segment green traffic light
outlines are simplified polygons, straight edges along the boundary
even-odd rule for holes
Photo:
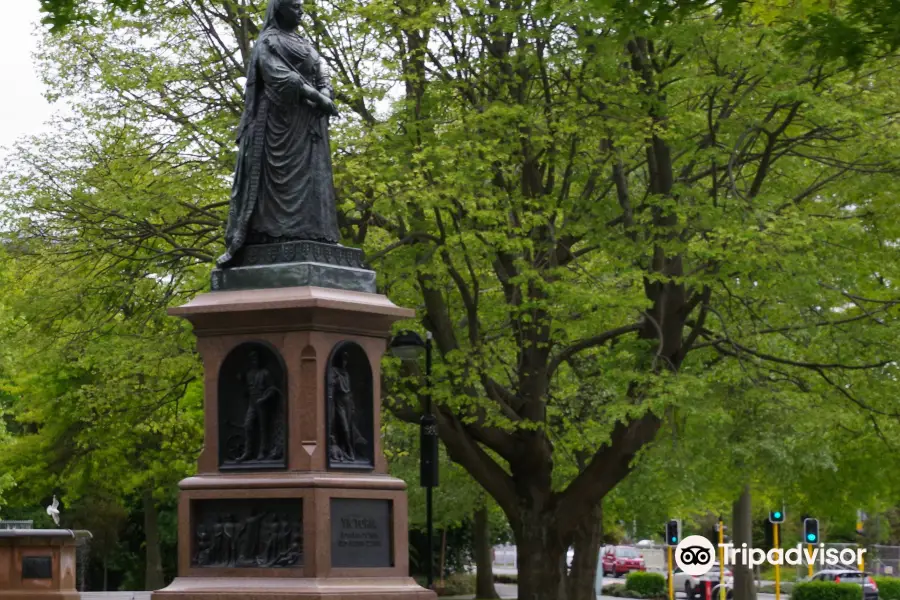
[[[781,519],[782,514],[778,511],[777,511],[775,512],[774,513],[774,518],[777,519]]]
[[[807,536],[807,540],[810,542],[815,542],[816,540],[816,534],[812,533],[808,533]]]

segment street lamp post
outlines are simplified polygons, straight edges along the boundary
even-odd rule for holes
[[[424,411],[420,421],[420,485],[425,488],[426,498],[427,564],[427,586],[430,590],[434,584],[433,535],[433,488],[437,486],[439,481],[438,440],[436,421],[432,411],[431,377],[432,373],[432,334],[428,331],[425,342],[416,332],[404,330],[392,339],[390,345],[391,353],[402,360],[416,360],[423,350],[426,358]]]

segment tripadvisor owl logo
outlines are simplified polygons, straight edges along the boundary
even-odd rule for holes
[[[675,552],[675,562],[680,569],[687,574],[693,576],[700,576],[705,574],[711,570],[714,561],[715,553],[714,547],[708,539],[702,536],[693,535],[685,538],[677,545]]]
[[[827,548],[821,543],[816,547],[811,545],[805,546],[801,544],[791,548],[773,548],[768,551],[758,548],[752,548],[744,544],[736,549],[732,543],[719,544],[723,557],[722,568],[731,565],[742,565],[752,568],[767,563],[774,565],[819,565],[823,568],[827,566],[832,567],[841,564],[851,567],[862,563],[866,548]],[[716,554],[715,546],[704,536],[693,535],[685,538],[677,545],[674,555],[677,566],[685,573],[695,577],[704,575],[712,569]]]

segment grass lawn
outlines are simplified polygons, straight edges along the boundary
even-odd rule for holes
[[[780,581],[796,581],[798,577],[798,569],[794,566],[790,566],[780,568]],[[775,571],[774,566],[767,566],[760,569],[760,579],[774,581],[775,577]]]

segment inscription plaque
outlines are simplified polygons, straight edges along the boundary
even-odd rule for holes
[[[22,579],[53,579],[52,566],[52,557],[48,556],[28,556],[23,557],[22,570]]]
[[[332,568],[389,568],[394,566],[393,555],[393,526],[392,501],[387,500],[332,498],[331,503],[331,530]]]

